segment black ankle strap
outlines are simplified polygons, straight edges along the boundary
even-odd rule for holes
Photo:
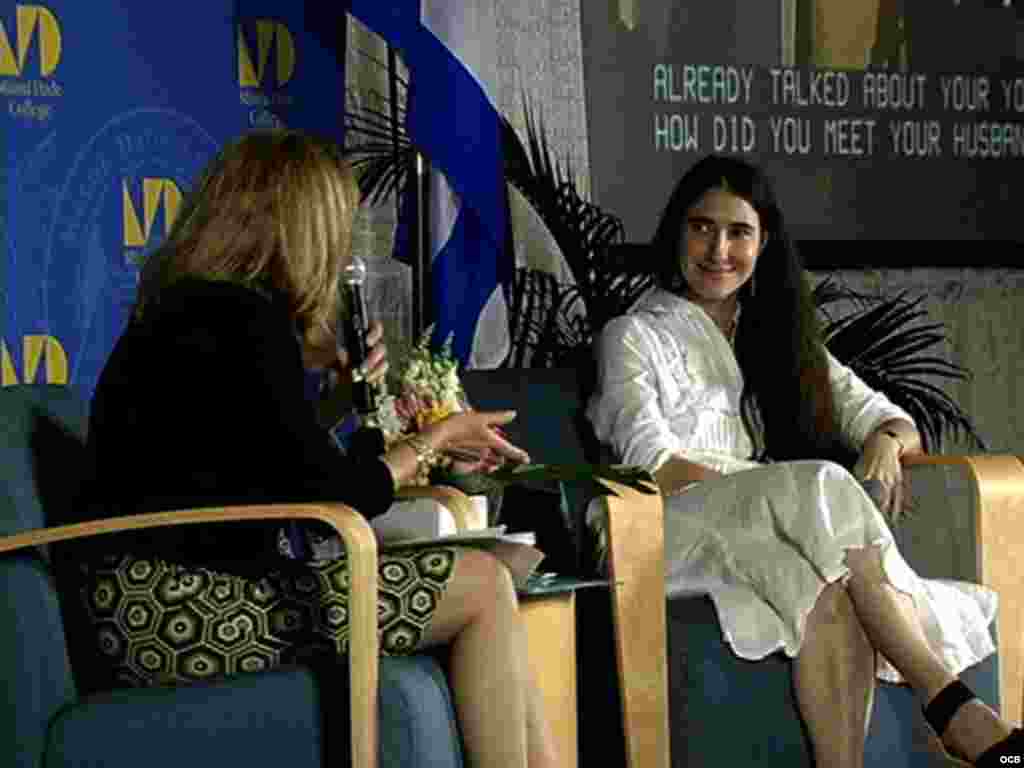
[[[1018,764],[1024,752],[1024,730],[1017,728],[1012,731],[1010,736],[989,748],[976,759],[975,764],[978,768],[1000,768],[1004,766]]]
[[[956,712],[962,705],[976,697],[974,693],[964,684],[960,680],[955,680],[940,691],[928,704],[924,709],[924,717],[935,733],[940,737],[942,736]]]

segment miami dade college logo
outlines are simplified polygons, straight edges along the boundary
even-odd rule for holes
[[[129,179],[122,179],[123,241],[127,263],[137,266],[141,266],[148,248],[158,214],[162,214],[162,235],[159,239],[168,234],[182,202],[182,194],[177,184],[171,179],[146,177],[139,182]],[[141,185],[141,207],[142,215],[140,218],[134,192]]]
[[[52,100],[64,96],[62,86],[51,78],[60,63],[62,51],[62,35],[58,19],[48,8],[37,5],[19,5],[15,5],[15,24],[8,28],[0,18],[0,77],[13,78],[0,80],[0,96],[9,97],[7,105],[9,114],[17,119],[44,124],[53,116]],[[35,63],[29,64],[29,50],[36,50]],[[15,32],[13,46],[9,28]],[[30,74],[37,76],[33,79],[26,79]]]
[[[61,57],[62,41],[60,26],[56,18],[50,10],[42,6],[30,5],[16,5],[17,55],[2,21],[0,21],[0,75],[16,77],[21,77],[24,72],[28,51],[34,38],[37,38],[39,55],[39,76],[48,78],[56,69]]]
[[[251,26],[255,27],[257,50],[257,57],[254,61],[251,50],[246,40],[245,25],[238,25],[238,74],[240,88],[257,88],[266,87],[264,79],[267,73],[267,67],[272,49],[275,54],[275,73],[274,85],[278,88],[288,83],[294,73],[295,65],[295,50],[293,37],[288,29],[280,22],[268,19],[256,19]]]
[[[250,108],[250,125],[254,127],[283,127],[279,108],[291,106],[293,99],[286,89],[296,70],[296,51],[293,37],[289,29],[280,21],[259,17],[239,24],[237,31],[237,49],[238,79],[241,103]]]
[[[5,341],[0,338],[0,385],[5,387],[23,383],[29,384],[36,383],[41,361],[45,358],[45,375],[43,382],[50,384],[67,384],[69,367],[66,353],[60,342],[52,336],[44,335],[25,335],[22,340],[22,376],[19,377],[17,368]]]

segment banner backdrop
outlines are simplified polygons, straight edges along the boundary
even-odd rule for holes
[[[0,265],[0,374],[4,386],[19,383],[69,383],[89,396],[134,301],[140,263],[166,233],[185,194],[200,171],[225,142],[251,128],[285,124],[341,137],[344,78],[341,4],[279,0],[190,0],[169,5],[111,0],[49,0],[46,5],[0,1],[0,106],[3,110],[4,162],[0,163],[0,227],[6,238]]]
[[[801,240],[1024,241],[1018,224],[1024,164],[1024,2],[1018,0],[719,0],[597,0],[581,3],[592,187],[597,204],[623,218],[629,242],[649,241],[675,181],[701,157],[710,153],[740,154],[761,163],[773,176],[795,237]],[[985,249],[974,248],[962,263],[985,262]],[[845,249],[856,259],[868,249]],[[925,247],[918,262],[932,263]]]

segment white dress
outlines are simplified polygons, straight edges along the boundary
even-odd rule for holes
[[[781,649],[792,658],[800,650],[806,618],[826,584],[846,578],[845,550],[877,545],[883,549],[883,567],[890,584],[913,597],[927,639],[956,674],[995,651],[988,629],[996,611],[996,595],[989,589],[964,582],[919,579],[899,553],[884,519],[856,479],[840,465],[820,460],[759,464],[748,459],[754,448],[740,417],[741,373],[728,340],[699,305],[658,288],[647,294],[628,315],[610,321],[598,344],[598,387],[587,409],[599,440],[611,447],[622,462],[655,471],[675,455],[725,473],[726,477],[697,483],[665,499],[666,590],[669,597],[705,593],[712,598],[727,642],[738,656],[755,661]],[[893,417],[912,421],[905,411],[865,385],[851,370],[829,356],[830,374],[844,439],[857,449],[877,426]],[[898,683],[902,677],[878,654],[878,677]]]

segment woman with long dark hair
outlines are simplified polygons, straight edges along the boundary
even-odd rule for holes
[[[676,185],[652,240],[659,266],[658,286],[603,330],[598,347],[598,385],[588,411],[598,437],[614,449],[622,461],[652,470],[666,498],[665,535],[668,595],[707,592],[714,603],[727,642],[738,656],[754,661],[780,650],[792,657],[797,704],[808,728],[817,766],[861,766],[875,679],[909,683],[921,698],[926,718],[948,749],[981,765],[1000,765],[999,756],[1024,752],[1024,739],[956,679],[958,674],[994,651],[988,628],[995,611],[994,594],[980,586],[923,580],[912,571],[898,551],[882,513],[897,514],[902,503],[900,457],[921,452],[921,440],[911,417],[833,358],[824,347],[809,287],[769,179],[756,167],[741,159],[711,156],[699,161]]]

